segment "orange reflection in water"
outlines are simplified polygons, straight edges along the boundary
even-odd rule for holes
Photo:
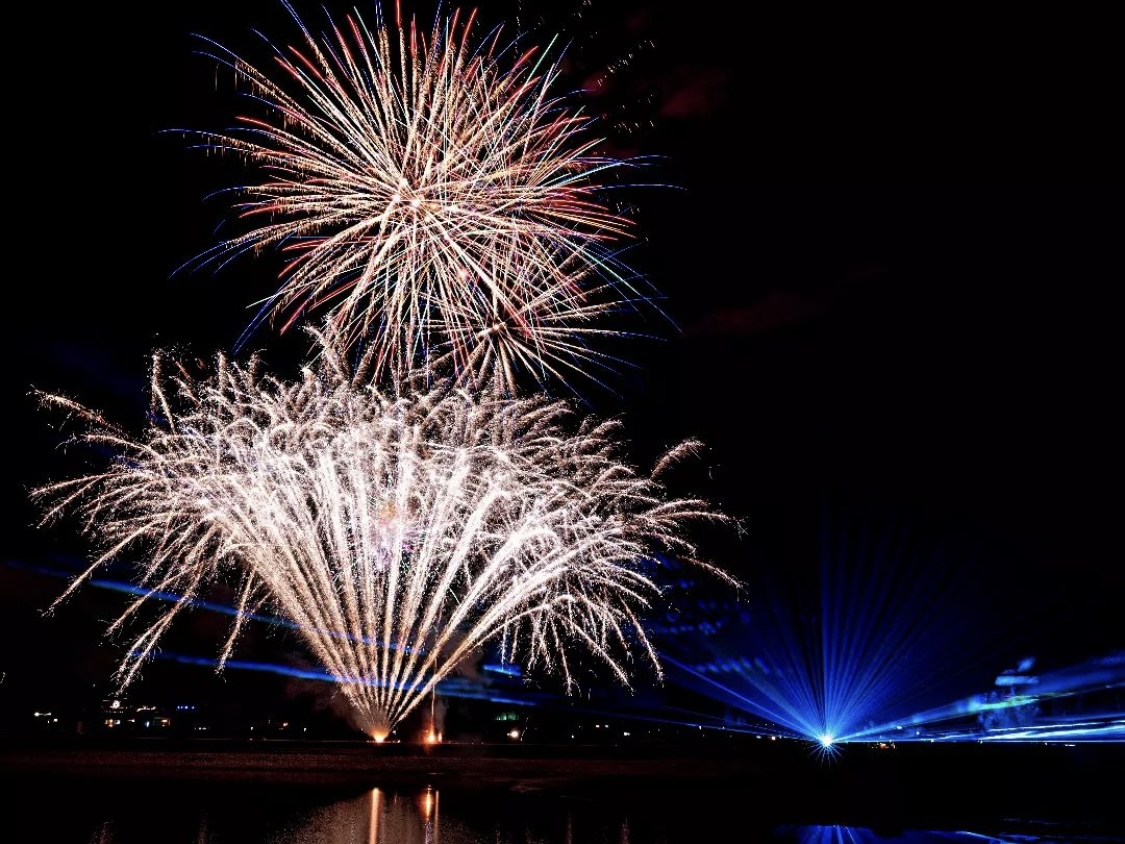
[[[381,799],[382,795],[378,788],[373,788],[370,794],[370,811],[368,827],[368,844],[377,844],[379,837],[379,820]]]
[[[376,787],[352,799],[341,801],[304,815],[299,823],[289,827],[283,835],[271,840],[271,844],[403,844],[439,844],[439,797],[437,789],[427,788],[422,791],[399,791]],[[454,821],[453,839],[459,841],[476,841]]]

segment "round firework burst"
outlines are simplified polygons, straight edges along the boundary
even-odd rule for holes
[[[571,663],[577,653],[591,653],[627,684],[629,658],[638,652],[660,670],[639,615],[658,593],[644,564],[659,550],[690,560],[695,552],[682,530],[693,519],[723,519],[699,499],[669,497],[659,469],[694,445],[688,442],[667,455],[652,473],[642,473],[622,460],[618,423],[577,418],[569,403],[541,398],[526,400],[481,398],[447,385],[385,394],[370,384],[373,355],[350,369],[339,352],[324,344],[316,365],[293,383],[266,375],[256,359],[240,366],[219,356],[215,374],[198,380],[157,355],[151,385],[153,422],[140,438],[131,436],[92,411],[60,396],[43,395],[46,404],[78,413],[86,423],[75,439],[118,454],[104,469],[35,490],[47,520],[66,514],[78,515],[100,554],[70,586],[63,598],[107,562],[129,551],[140,552],[139,596],[109,628],[117,632],[155,595],[162,614],[132,640],[118,679],[128,685],[178,613],[218,584],[236,587],[238,611],[219,664],[226,662],[249,615],[264,607],[293,623],[311,652],[338,682],[362,730],[380,739],[470,654],[487,642],[499,642],[506,659],[562,675],[569,691],[576,685]]]
[[[349,347],[361,341],[375,349],[373,375],[398,374],[424,367],[466,381],[497,374],[511,391],[523,372],[544,383],[612,370],[617,361],[591,340],[621,332],[600,326],[598,316],[652,301],[615,255],[633,227],[605,198],[610,174],[628,162],[599,153],[600,141],[590,134],[589,118],[553,92],[561,70],[542,53],[500,41],[500,29],[475,42],[474,15],[439,17],[428,35],[412,21],[389,24],[378,14],[374,29],[354,14],[318,37],[287,7],[304,35],[298,47],[272,47],[275,62],[267,72],[208,39],[209,55],[245,82],[252,110],[227,132],[188,132],[205,147],[243,155],[260,177],[232,190],[247,231],[215,245],[195,260],[196,265],[223,263],[244,252],[276,247],[288,255],[277,290],[263,302],[255,325],[269,318],[284,330],[312,311],[324,312],[329,336]]]

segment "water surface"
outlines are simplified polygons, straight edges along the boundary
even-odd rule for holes
[[[1012,818],[984,829],[902,827],[884,818],[871,817],[869,824],[816,823],[815,811],[795,812],[748,790],[696,783],[632,788],[597,786],[524,791],[510,788],[434,787],[334,787],[213,780],[182,782],[171,779],[34,776],[6,785],[0,839],[11,844],[228,844],[697,844],[701,842],[793,842],[797,844],[929,844],[933,842],[1091,842],[1125,841],[1101,829]]]

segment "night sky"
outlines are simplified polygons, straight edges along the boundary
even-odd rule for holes
[[[687,436],[707,443],[705,492],[746,523],[747,534],[715,545],[715,561],[740,575],[814,566],[826,506],[904,526],[954,554],[969,572],[963,600],[978,609],[995,646],[993,672],[1025,651],[1063,662],[1124,648],[1125,553],[1119,524],[1122,433],[1118,288],[1123,279],[1119,108],[1120,54],[1110,49],[1108,12],[1064,12],[1062,18],[945,16],[890,19],[741,12],[729,17],[689,4],[674,12],[630,2],[603,3],[581,21],[555,10],[575,39],[571,77],[578,85],[640,45],[589,104],[608,121],[610,141],[623,152],[657,157],[649,180],[673,186],[636,191],[639,240],[626,257],[668,298],[661,304],[676,325],[660,343],[638,341],[624,351],[635,364],[611,393],[588,394],[599,413],[623,413],[640,460]],[[164,130],[229,126],[233,102],[190,36],[199,32],[238,49],[253,46],[255,26],[278,42],[295,35],[278,2],[164,4],[155,19],[138,20],[122,7],[45,8],[23,31],[36,51],[14,93],[23,112],[8,133],[22,150],[8,162],[18,188],[15,240],[9,242],[9,364],[3,373],[9,458],[4,489],[6,560],[36,562],[76,542],[35,530],[24,489],[66,469],[46,420],[27,393],[33,387],[73,394],[126,422],[142,418],[147,358],[154,348],[181,347],[204,359],[234,344],[268,285],[268,261],[216,274],[171,274],[213,242],[225,208],[203,197],[232,172]],[[46,620],[38,615],[64,584],[13,566],[0,566],[0,697],[27,702],[108,675],[113,662],[95,640],[110,611],[92,595]],[[280,362],[303,351],[303,341],[264,330],[250,343]],[[522,20],[535,21],[533,3],[485,3],[484,19],[520,5]]]

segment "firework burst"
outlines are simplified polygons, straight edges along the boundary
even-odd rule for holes
[[[618,361],[590,341],[620,332],[600,326],[599,316],[652,301],[616,256],[633,225],[604,199],[610,175],[628,162],[598,153],[600,141],[590,134],[589,118],[553,92],[561,71],[541,53],[501,41],[499,29],[478,42],[473,38],[474,15],[440,16],[427,36],[414,22],[389,24],[379,14],[374,29],[353,14],[318,37],[288,7],[303,36],[299,47],[271,47],[275,63],[266,71],[208,40],[208,54],[245,84],[252,108],[229,132],[188,132],[205,147],[244,156],[259,178],[232,190],[247,230],[200,255],[195,265],[219,265],[244,252],[278,248],[288,256],[276,293],[263,302],[257,323],[270,318],[284,330],[313,310],[324,312],[332,340],[351,346],[361,341],[375,348],[375,374],[409,372],[420,365],[467,380],[496,372],[512,391],[521,372],[543,383],[613,369]]]
[[[181,595],[133,639],[118,675],[128,685],[178,613],[216,584],[235,586],[239,611],[221,654],[229,658],[247,615],[264,607],[294,622],[309,649],[338,682],[361,727],[372,737],[383,737],[441,680],[486,642],[499,642],[506,659],[560,674],[573,689],[572,648],[591,652],[625,683],[634,654],[660,668],[638,615],[659,595],[642,562],[657,550],[695,557],[682,529],[696,519],[722,519],[698,499],[668,497],[658,471],[694,445],[688,442],[671,453],[648,475],[623,462],[617,422],[579,420],[567,403],[543,399],[481,399],[449,385],[384,394],[370,384],[373,355],[348,368],[341,353],[324,343],[317,364],[292,383],[267,375],[256,358],[241,366],[219,356],[215,374],[199,379],[157,355],[151,376],[152,422],[142,437],[131,436],[90,410],[60,396],[42,396],[48,405],[78,414],[85,423],[76,439],[118,454],[104,469],[35,490],[48,521],[65,514],[78,515],[100,553],[63,597],[110,560],[131,551],[140,555],[139,584],[145,590],[109,628],[118,632],[152,596]]]

